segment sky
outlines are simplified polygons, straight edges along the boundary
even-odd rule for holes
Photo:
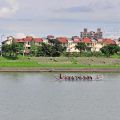
[[[119,13],[120,9],[119,4],[120,6],[120,0],[67,0],[0,0],[0,33],[2,39],[3,35],[6,35],[4,36],[12,35],[18,37],[24,36],[27,35],[32,35],[38,37],[46,37],[47,35],[64,36],[70,37],[74,35],[78,35],[79,36],[81,31],[83,31],[83,28],[89,28],[87,29],[91,31],[91,30],[96,31],[97,28],[101,28],[105,37],[119,37],[120,35],[120,15]]]

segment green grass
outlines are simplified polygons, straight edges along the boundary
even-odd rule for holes
[[[76,63],[75,61],[75,64],[72,59],[73,58],[61,57],[56,58],[46,57],[24,57],[20,56],[19,59],[15,60],[9,60],[5,58],[1,57],[0,58],[0,67],[9,67],[28,68],[32,67],[49,68],[120,68],[120,61],[119,63],[120,59],[118,58],[99,58],[91,57],[87,58],[89,57],[75,58]]]
[[[117,54],[113,55],[112,54],[111,58],[120,58],[120,55],[115,55]]]
[[[48,68],[120,68],[120,64],[119,66],[117,65],[88,65],[74,64],[69,64],[71,63],[66,64],[52,63],[44,63],[30,62],[19,62],[13,61],[15,62],[8,61],[10,62],[0,62],[0,67],[19,67],[17,68],[26,67],[33,67]]]
[[[0,62],[0,67],[38,67],[38,63],[36,62],[19,62],[13,61],[15,62],[8,61],[10,62],[7,61],[5,62]]]

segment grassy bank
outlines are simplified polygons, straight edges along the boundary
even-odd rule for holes
[[[48,57],[21,57],[21,56],[16,60],[11,60],[1,57],[0,58],[0,67],[17,67],[19,68],[26,67],[24,68],[28,67],[26,68],[32,67],[49,68],[120,68],[120,59],[118,58],[104,58],[88,57],[81,57],[75,58],[59,57],[54,58]]]

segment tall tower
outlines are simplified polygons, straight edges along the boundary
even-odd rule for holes
[[[101,28],[97,28],[97,32],[100,33],[101,32]]]
[[[87,33],[87,28],[84,28],[84,33]]]
[[[97,31],[96,35],[97,33],[97,39],[101,39],[102,37],[102,35],[101,28],[98,28]]]

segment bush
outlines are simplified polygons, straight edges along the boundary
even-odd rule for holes
[[[60,55],[64,57],[69,57],[69,55],[70,53],[65,51]]]
[[[77,59],[73,57],[71,59],[72,64],[77,64]]]
[[[70,53],[68,52],[64,52],[62,55],[62,56],[67,57],[104,57],[105,55],[101,52],[80,52],[82,53],[78,52],[74,52]],[[120,53],[119,52],[119,54],[120,54]]]
[[[100,52],[92,52],[92,56],[96,57],[100,57],[105,56]]]
[[[71,55],[71,57],[79,57],[80,55],[80,53],[78,52],[72,52]]]
[[[79,55],[82,57],[92,57],[92,52],[83,52]]]

